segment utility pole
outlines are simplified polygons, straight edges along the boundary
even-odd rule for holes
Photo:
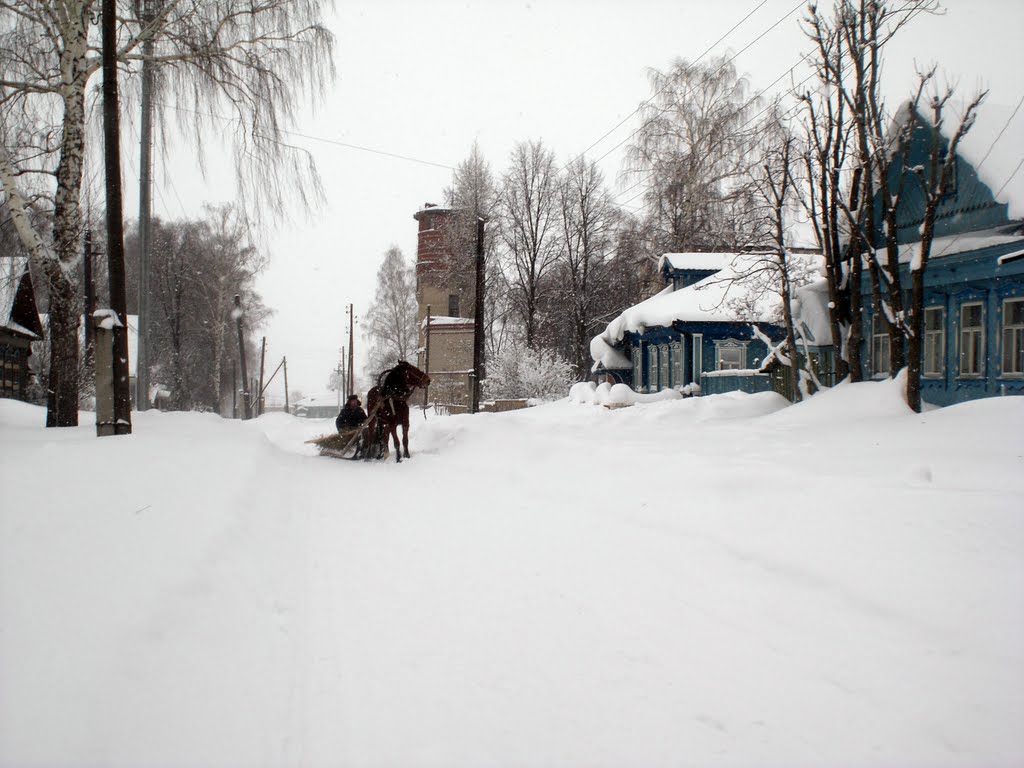
[[[237,419],[239,415],[238,412],[237,402],[238,388],[237,384],[238,376],[238,367],[236,362],[233,366],[232,387],[232,418]]]
[[[349,304],[349,339],[348,362],[348,390],[349,394],[354,393],[355,389],[354,374],[354,305]]]
[[[242,313],[240,301],[240,295],[236,294],[234,298],[235,313],[239,351],[239,361],[241,373],[241,377],[244,390],[242,394],[242,416],[243,420],[248,420],[251,416],[251,408],[249,383],[245,352],[244,339],[242,324]]]
[[[105,167],[108,270],[111,309],[115,312],[118,320],[113,329],[113,418],[115,435],[128,434],[132,432],[127,326],[123,223],[123,204],[121,188],[121,177],[117,67],[116,0],[102,0],[102,43],[104,154]]]
[[[95,309],[95,293],[93,269],[93,258],[94,254],[91,228],[85,230],[83,262],[84,284],[85,342],[85,353],[87,362],[93,358],[95,339],[95,332],[93,316]]]
[[[152,214],[152,131],[153,45],[152,36],[146,35],[141,47],[143,57],[141,87],[139,236],[140,242],[138,284],[137,371],[137,389],[136,406],[139,411],[148,409],[149,371],[149,281],[152,246],[151,224]],[[141,0],[139,11],[143,29],[150,24],[153,17],[152,0]]]
[[[471,413],[479,413],[481,381],[483,374],[484,348],[484,292],[485,288],[484,249],[485,219],[478,217],[475,267],[476,271],[475,280],[474,324],[473,385],[471,408]]]
[[[262,415],[264,411],[263,406],[263,399],[264,377],[265,364],[266,336],[262,337],[260,363],[260,368],[259,383],[257,392],[256,409],[256,416]]]
[[[290,413],[289,396],[288,382],[287,365],[286,357],[283,357],[282,361],[284,378],[285,398],[285,412],[286,414]]]
[[[426,310],[426,319],[424,339],[424,372],[429,375],[430,365],[430,341],[431,319],[431,305],[428,304]],[[428,393],[429,385],[424,387],[423,402],[423,407],[425,411],[428,404]]]
[[[338,365],[339,387],[339,392],[342,399],[346,402],[351,393],[348,388],[346,347],[344,346],[340,349],[341,354]]]

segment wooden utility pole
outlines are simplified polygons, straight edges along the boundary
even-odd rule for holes
[[[424,372],[429,374],[430,366],[430,339],[431,317],[431,305],[427,304],[424,340]],[[423,402],[423,408],[426,409],[428,405],[428,393],[429,385],[424,387]]]
[[[341,347],[341,354],[336,372],[339,378],[339,407],[343,399],[345,402],[350,394],[348,387],[347,369],[346,364],[346,346]]]
[[[232,418],[237,419],[239,415],[238,412],[237,402],[238,388],[237,384],[238,374],[238,367],[236,362],[233,367],[232,386]]]
[[[473,378],[473,386],[471,408],[471,413],[479,413],[481,382],[483,375],[484,349],[484,292],[485,288],[484,247],[485,221],[482,217],[478,217],[475,267],[476,271],[475,284]]]
[[[282,363],[283,367],[284,384],[285,392],[285,414],[290,413],[288,381],[287,366],[286,357],[283,357]]]
[[[256,416],[262,415],[264,411],[263,406],[264,375],[265,365],[266,336],[262,338],[261,348],[260,365],[259,383],[257,391],[258,393],[256,403]]]
[[[243,328],[242,327],[242,313],[240,299],[240,295],[236,294],[234,298],[235,313],[239,351],[239,361],[242,381],[244,390],[242,394],[242,417],[245,421],[251,418],[251,408],[249,383],[245,352]]]
[[[128,328],[126,305],[123,222],[123,205],[121,189],[121,176],[117,69],[116,0],[102,0],[102,44],[104,151],[106,191],[106,209],[108,272],[111,309],[115,312],[118,320],[113,330],[114,434],[130,434],[132,430],[131,415],[130,381],[127,336]]]
[[[149,303],[150,267],[152,248],[151,224],[152,214],[152,115],[153,64],[151,58],[153,54],[152,36],[147,36],[142,44],[140,143],[139,254],[138,291],[138,311],[136,376],[137,388],[136,407],[140,410],[148,409],[150,318]],[[147,27],[153,17],[152,0],[141,0],[141,18],[143,27]]]
[[[348,362],[348,392],[350,396],[355,391],[354,372],[354,305],[349,304],[349,339]]]
[[[85,230],[83,261],[84,282],[85,346],[85,354],[87,362],[94,357],[95,331],[93,313],[96,309],[95,302],[95,293],[93,269],[93,258],[94,254],[91,228]]]

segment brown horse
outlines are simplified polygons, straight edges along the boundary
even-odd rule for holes
[[[429,386],[430,380],[429,375],[405,361],[399,361],[395,367],[382,373],[378,378],[378,385],[370,389],[367,395],[367,406],[369,417],[367,428],[368,444],[366,456],[378,458],[382,457],[387,448],[387,438],[390,433],[395,448],[397,461],[402,462],[402,451],[399,446],[398,425],[402,427],[402,446],[406,458],[410,457],[408,446],[409,414],[408,399],[416,388]]]

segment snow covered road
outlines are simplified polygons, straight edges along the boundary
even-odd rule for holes
[[[138,414],[133,437],[97,441],[89,424],[76,430],[43,430],[41,409],[0,400],[0,756],[0,765],[761,766],[1012,766],[1024,759],[1024,397],[985,401],[915,416],[900,405],[891,385],[845,386],[793,408],[773,396],[724,396],[640,405],[616,411],[562,402],[512,414],[415,418],[409,463],[364,464],[320,458],[302,441],[331,427],[274,413],[246,424],[195,414]],[[111,495],[116,472],[125,493]]]

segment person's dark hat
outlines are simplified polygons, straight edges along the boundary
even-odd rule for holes
[[[348,397],[347,402],[350,403],[354,401],[358,403],[359,402],[359,398],[358,396],[353,394]]]

